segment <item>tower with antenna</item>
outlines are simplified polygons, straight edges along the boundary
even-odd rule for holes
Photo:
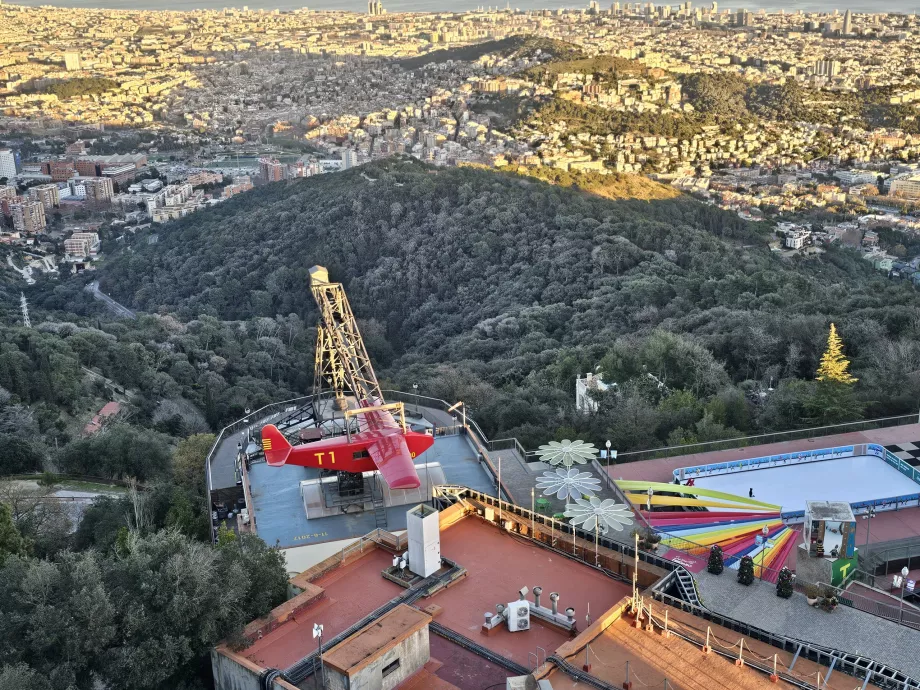
[[[27,328],[31,328],[31,323],[29,314],[27,301],[25,296],[23,292],[21,292],[21,297],[20,301],[23,321],[23,325]]]

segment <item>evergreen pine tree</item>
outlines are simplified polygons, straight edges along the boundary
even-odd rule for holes
[[[829,332],[827,348],[821,359],[816,378],[821,382],[845,384],[853,384],[858,380],[847,371],[850,363],[843,355],[843,343],[836,330],[835,324],[831,323]]]
[[[738,581],[745,585],[750,585],[754,580],[754,564],[753,559],[749,556],[743,556],[739,564]]]
[[[785,598],[789,598],[793,595],[792,573],[788,568],[784,567],[780,571],[777,581],[776,590],[777,596]]]
[[[805,405],[809,423],[818,424],[830,424],[856,420],[862,417],[863,405],[858,399],[852,385],[858,380],[848,372],[849,362],[843,355],[843,343],[836,330],[835,325],[831,324],[828,339],[828,345],[817,372],[814,392]]]
[[[722,548],[718,545],[713,545],[710,551],[707,567],[708,572],[714,574],[719,574],[723,572],[724,568],[724,562]]]

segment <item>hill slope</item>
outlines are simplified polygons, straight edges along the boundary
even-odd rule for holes
[[[833,251],[820,259],[791,263],[769,253],[756,226],[685,197],[647,201],[603,199],[578,189],[555,187],[534,179],[476,169],[434,170],[412,160],[389,160],[343,173],[267,186],[159,230],[159,243],[149,245],[143,235],[100,272],[104,289],[126,303],[145,310],[176,310],[187,319],[206,313],[230,320],[297,313],[309,323],[316,319],[308,287],[308,266],[322,264],[345,285],[358,316],[377,320],[366,327],[371,353],[395,377],[422,377],[430,391],[452,396],[475,385],[486,402],[494,401],[494,387],[510,386],[508,402],[528,408],[519,414],[496,410],[498,428],[518,428],[527,420],[544,418],[566,401],[575,374],[603,362],[608,377],[623,383],[644,365],[675,388],[689,388],[704,403],[730,382],[813,378],[830,320],[837,321],[876,412],[899,412],[911,393],[886,390],[876,395],[868,368],[904,366],[890,361],[892,342],[911,347],[920,301],[911,288],[886,281],[850,253]],[[684,333],[668,346],[648,341],[659,330]],[[459,377],[431,371],[444,363],[462,369]],[[786,409],[786,423],[800,420]],[[672,357],[676,347],[687,359]]]

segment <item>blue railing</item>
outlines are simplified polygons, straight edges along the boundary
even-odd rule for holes
[[[676,478],[696,475],[745,471],[762,468],[764,466],[772,466],[794,464],[846,457],[851,457],[855,450],[855,446],[843,446],[839,447],[787,453],[768,456],[701,465],[675,469],[672,474]]]

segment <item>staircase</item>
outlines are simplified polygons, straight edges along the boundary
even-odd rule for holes
[[[373,478],[372,493],[376,527],[382,529],[388,528],[386,508],[384,502],[383,491],[378,474]]]
[[[677,567],[674,571],[676,575],[676,584],[682,599],[687,602],[696,606],[701,606],[701,604],[692,575],[682,567]]]

